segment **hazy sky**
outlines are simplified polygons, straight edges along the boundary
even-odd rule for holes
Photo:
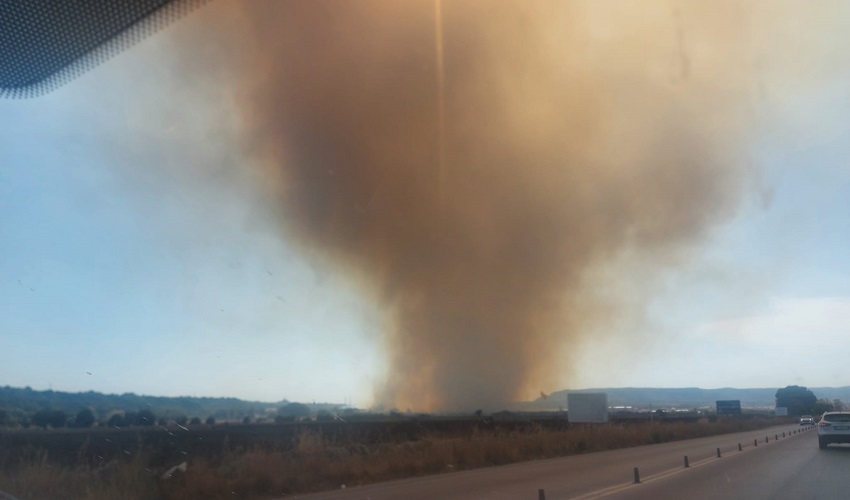
[[[244,118],[235,86],[213,70],[200,79],[182,80],[175,66],[188,63],[173,56],[173,44],[223,7],[216,1],[48,95],[29,100],[0,100],[0,384],[69,391],[133,392],[156,395],[230,396],[267,401],[290,400],[371,403],[374,388],[388,379],[388,356],[382,338],[387,316],[352,280],[306,254],[279,229],[279,216],[255,186],[265,181],[232,167],[255,158],[239,139]],[[845,366],[850,346],[850,121],[850,64],[831,47],[846,47],[846,29],[837,22],[801,33],[802,48],[785,56],[799,60],[792,70],[767,66],[752,112],[756,119],[746,156],[757,175],[745,182],[742,200],[691,244],[693,250],[644,271],[624,254],[594,268],[603,296],[605,283],[616,280],[620,296],[633,297],[641,312],[597,323],[573,345],[561,371],[546,391],[604,386],[725,387],[837,386],[850,384]],[[798,19],[820,19],[804,12]]]

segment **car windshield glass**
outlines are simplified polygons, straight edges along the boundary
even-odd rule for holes
[[[277,495],[598,450],[609,443],[641,445],[672,440],[679,423],[693,433],[783,423],[796,435],[818,432],[811,416],[841,410],[850,398],[842,370],[850,331],[850,49],[850,2],[635,0],[212,0],[195,2],[151,33],[130,32],[125,42],[33,98],[0,99],[0,385],[0,473],[26,453],[38,479],[41,456],[93,469],[126,459],[153,476],[189,460],[188,478],[215,478],[217,492],[243,494],[230,465],[251,474],[253,445],[274,456],[258,472],[256,495]],[[534,440],[536,429],[581,433],[576,423],[617,421],[610,439],[577,434]],[[46,24],[48,51],[60,33],[87,34],[55,19]],[[453,448],[486,431],[495,452]],[[82,18],[96,0],[54,0]],[[8,42],[6,6],[25,2],[0,2],[0,46]],[[498,445],[501,435],[527,438],[525,445]],[[349,472],[335,474],[336,460],[348,460]],[[850,415],[832,415],[827,422],[850,422]],[[6,428],[20,441],[6,447]],[[146,0],[152,10],[167,1]]]

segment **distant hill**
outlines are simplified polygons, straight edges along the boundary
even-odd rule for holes
[[[7,386],[0,388],[0,409],[11,415],[30,415],[42,409],[61,410],[71,416],[84,409],[90,409],[99,420],[103,420],[112,412],[150,410],[158,417],[175,417],[180,416],[204,418],[211,416],[219,420],[233,420],[264,415],[275,411],[289,401],[285,400],[273,403],[248,401],[235,398],[177,397],[148,396],[129,393],[119,395],[94,392],[73,393],[49,390],[39,391],[28,388],[15,388]]]
[[[609,406],[630,406],[638,409],[661,408],[673,408],[686,409],[710,407],[718,400],[740,400],[743,408],[773,408],[775,404],[775,395],[778,388],[755,388],[741,389],[733,388],[703,389],[694,387],[686,388],[606,388],[557,391],[524,405],[527,409],[557,409],[566,407],[567,394],[572,393],[602,392],[607,393]],[[842,387],[809,387],[816,397],[827,399],[840,399],[846,403],[850,403],[850,386]]]

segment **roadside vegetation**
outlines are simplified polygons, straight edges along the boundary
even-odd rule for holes
[[[99,499],[268,498],[361,485],[386,480],[440,473],[751,430],[793,421],[794,416],[845,407],[840,400],[819,399],[805,387],[789,386],[776,392],[776,404],[793,417],[776,418],[768,410],[721,418],[705,409],[645,412],[619,409],[611,413],[612,423],[601,425],[569,424],[563,411],[501,412],[487,416],[480,410],[465,416],[418,415],[393,409],[383,415],[325,404],[243,402],[232,398],[161,398],[124,394],[119,396],[94,393],[75,394],[0,387],[0,490],[24,499]]]
[[[169,439],[185,439],[187,444],[177,446],[191,451],[165,455],[155,445],[145,442],[145,435],[157,433],[157,428],[141,431],[103,429],[98,440],[136,442],[138,446],[120,445],[120,453],[108,458],[90,446],[95,441],[88,438],[75,455],[51,453],[50,446],[28,446],[0,458],[0,489],[23,499],[51,499],[61,492],[61,498],[95,500],[119,498],[162,499],[274,498],[286,495],[355,486],[385,480],[461,470],[751,430],[792,421],[785,419],[745,416],[734,418],[703,418],[687,421],[632,421],[595,425],[570,424],[563,419],[499,421],[487,418],[435,421],[407,419],[403,422],[342,423],[338,422],[241,426],[220,439],[188,430],[180,434],[168,431]],[[36,431],[60,439],[62,435],[73,436],[85,430]],[[178,470],[163,479],[164,472],[181,461],[186,461],[185,472]],[[207,448],[190,448],[187,443],[207,440]]]

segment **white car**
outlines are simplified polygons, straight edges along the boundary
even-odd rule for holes
[[[832,443],[850,443],[850,411],[836,411],[834,412],[825,412],[821,418],[817,426],[819,446],[822,450]]]
[[[814,425],[814,418],[810,415],[802,415],[800,419],[800,425]]]

